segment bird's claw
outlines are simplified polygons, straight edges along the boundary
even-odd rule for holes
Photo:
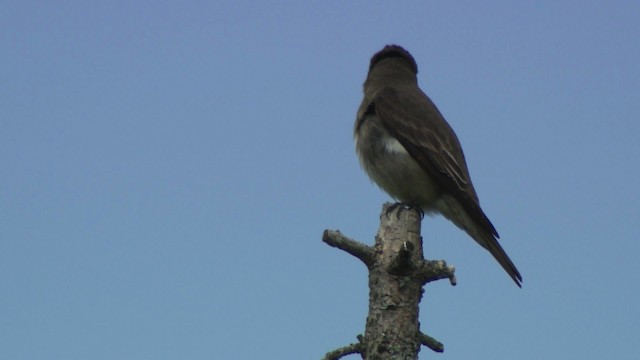
[[[418,206],[410,203],[401,202],[397,202],[393,204],[392,204],[387,208],[386,212],[386,216],[389,217],[389,214],[395,210],[396,208],[400,207],[397,212],[396,215],[398,220],[403,210],[414,210],[418,212],[421,220],[424,218],[424,213],[422,209]]]

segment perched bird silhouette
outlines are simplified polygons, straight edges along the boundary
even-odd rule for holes
[[[517,285],[521,287],[522,277],[518,270],[497,240],[500,236],[480,206],[478,197],[471,181],[463,152],[457,136],[430,98],[419,88],[417,80],[417,63],[409,52],[397,45],[388,45],[372,57],[367,78],[364,84],[364,99],[358,110],[354,132],[357,153],[363,168],[370,178],[391,196],[401,202],[420,209],[426,213],[440,213],[469,235],[495,258]]]

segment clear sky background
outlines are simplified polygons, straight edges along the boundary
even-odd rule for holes
[[[366,268],[354,258],[320,242],[323,229],[338,229],[349,236],[372,245],[382,204],[390,199],[361,172],[354,150],[352,129],[370,57],[387,43],[401,44],[416,57],[420,83],[458,133],[484,210],[501,233],[501,242],[524,276],[524,289],[518,289],[488,253],[442,217],[424,218],[425,255],[456,265],[458,287],[444,281],[427,286],[421,309],[422,330],[446,344],[442,356],[423,348],[420,359],[637,359],[640,330],[639,205],[640,2],[634,1],[283,1],[4,1],[0,6],[0,359],[319,359],[328,351],[351,342],[364,330],[368,297]]]

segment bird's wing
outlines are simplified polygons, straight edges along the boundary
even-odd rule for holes
[[[374,110],[380,117],[385,127],[405,148],[409,153],[435,180],[443,189],[455,198],[474,221],[492,235],[498,237],[498,233],[479,205],[479,201],[470,178],[462,149],[456,135],[441,114],[433,102],[422,92],[402,92],[390,87],[380,89],[373,101]]]
[[[455,199],[478,228],[468,233],[479,243],[488,250],[506,271],[517,285],[521,286],[522,277],[515,266],[497,240],[498,234],[491,222],[480,207],[478,199],[469,175],[463,152],[458,139],[435,105],[424,93],[411,91],[404,92],[388,87],[380,90],[374,98],[372,105],[388,132],[398,140],[408,152],[448,195]]]

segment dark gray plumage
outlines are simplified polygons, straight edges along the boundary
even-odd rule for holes
[[[417,85],[417,65],[410,53],[398,45],[389,45],[372,57],[367,78],[364,84],[364,99],[358,111],[354,134],[357,152],[362,166],[371,179],[395,199],[419,207],[426,213],[440,213],[470,235],[473,239],[490,252],[519,287],[523,278],[498,241],[498,233],[481,208],[477,195],[470,178],[462,149],[456,135],[432,101]]]

